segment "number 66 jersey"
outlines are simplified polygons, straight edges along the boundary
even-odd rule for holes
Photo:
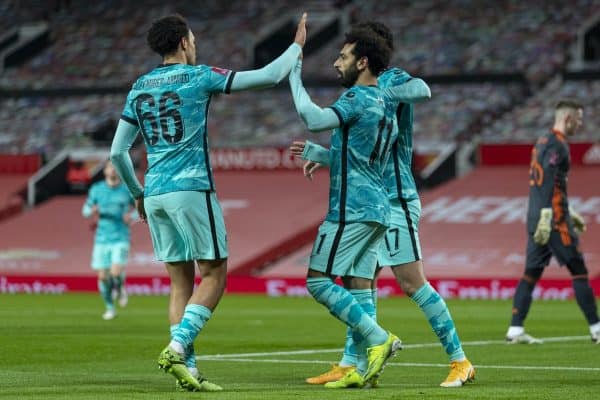
[[[228,93],[234,75],[231,71],[202,65],[194,66],[182,64],[163,64],[139,78],[133,85],[128,95],[121,119],[138,127],[146,143],[148,166],[145,174],[144,195],[149,196],[179,191],[215,191],[209,156],[207,132],[208,108],[212,94],[216,92]]]

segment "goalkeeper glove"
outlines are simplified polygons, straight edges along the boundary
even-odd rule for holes
[[[540,211],[540,217],[535,231],[533,237],[534,242],[540,245],[544,245],[548,243],[552,227],[551,225],[552,221],[552,210],[549,208],[542,208]]]
[[[569,207],[569,211],[574,228],[578,235],[586,231],[586,225],[584,220],[582,216],[578,213],[570,206]]]

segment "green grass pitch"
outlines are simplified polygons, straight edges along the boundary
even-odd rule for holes
[[[508,345],[503,342],[511,307],[509,301],[448,301],[467,355],[477,369],[476,382],[461,388],[444,389],[438,386],[448,372],[447,358],[418,308],[407,298],[382,299],[379,303],[379,321],[400,336],[406,346],[386,367],[378,389],[330,390],[304,383],[304,378],[324,371],[339,358],[345,334],[345,328],[310,298],[270,298],[262,296],[226,295],[196,343],[200,370],[211,380],[223,386],[226,391],[218,393],[175,393],[173,378],[157,369],[156,357],[169,340],[166,297],[132,297],[129,304],[113,322],[101,320],[102,306],[99,297],[93,294],[70,294],[61,296],[41,295],[0,295],[0,398],[5,399],[237,399],[500,399],[572,399],[581,400],[600,398],[600,345],[591,344],[587,325],[574,302],[537,301],[533,304],[527,326],[529,332],[547,341],[542,345]]]

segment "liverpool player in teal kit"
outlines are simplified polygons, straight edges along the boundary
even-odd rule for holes
[[[159,366],[176,377],[178,387],[190,391],[218,391],[220,387],[205,380],[197,369],[193,341],[210,318],[225,289],[227,257],[226,233],[222,213],[216,196],[208,149],[207,122],[209,104],[212,94],[264,88],[275,85],[288,75],[299,56],[305,41],[305,13],[298,24],[295,41],[280,57],[259,70],[239,72],[196,64],[195,37],[183,17],[176,15],[162,18],[154,22],[148,33],[147,40],[150,47],[163,58],[163,63],[135,82],[128,96],[111,149],[111,158],[135,199],[141,217],[148,222],[157,259],[165,262],[171,281],[169,313],[172,340],[159,356]],[[128,152],[138,132],[142,133],[147,152],[148,166],[143,187],[135,176]],[[194,290],[195,264],[202,279],[200,285]]]
[[[389,222],[389,202],[383,183],[383,173],[396,132],[393,123],[393,109],[387,106],[383,92],[376,85],[376,75],[388,64],[390,51],[382,40],[368,29],[349,33],[334,65],[344,86],[348,88],[332,106],[323,109],[313,103],[302,85],[301,76],[301,60],[290,74],[290,84],[295,105],[299,114],[311,131],[334,129],[331,139],[329,211],[320,228],[311,254],[307,278],[307,288],[312,296],[350,329],[360,355],[357,366],[338,381],[326,384],[327,388],[363,387],[377,379],[387,361],[400,348],[401,342],[396,336],[380,327],[374,318],[374,306],[371,291],[371,285],[377,261],[377,252]],[[341,277],[344,287],[336,285],[332,279],[337,276]]]
[[[130,248],[130,223],[138,219],[137,213],[133,208],[134,202],[127,188],[121,181],[112,163],[108,162],[103,169],[105,179],[92,185],[82,209],[83,216],[87,218],[97,218],[97,222],[91,264],[92,268],[98,272],[98,289],[105,305],[105,311],[102,317],[106,320],[112,320],[116,315],[113,299],[113,292],[122,307],[128,303],[124,279],[126,266]]]

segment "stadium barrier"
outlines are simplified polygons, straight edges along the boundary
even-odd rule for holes
[[[0,294],[64,294],[74,292],[97,292],[97,278],[92,276],[5,276],[0,275]],[[435,287],[444,299],[511,299],[518,281],[517,279],[433,279],[429,282]],[[290,278],[235,276],[229,276],[226,291],[228,293],[261,294],[276,297],[287,296],[291,297],[308,296],[304,278]],[[165,277],[127,277],[127,292],[132,295],[167,295],[170,290],[169,278]],[[569,280],[553,279],[544,279],[538,283],[533,294],[534,298],[545,300],[565,300],[573,298],[573,290]],[[403,294],[394,279],[387,278],[378,280],[378,292],[380,297],[402,296]],[[590,282],[595,292],[600,292],[600,279],[595,279]]]

